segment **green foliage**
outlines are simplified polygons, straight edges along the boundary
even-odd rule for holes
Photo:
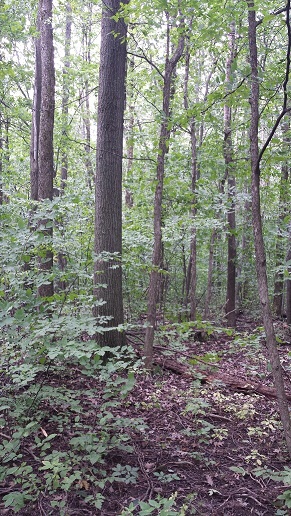
[[[0,443],[0,481],[14,484],[16,489],[4,496],[4,504],[16,513],[49,492],[51,506],[65,515],[68,493],[73,492],[97,510],[102,509],[103,497],[97,489],[103,489],[106,483],[135,483],[139,469],[123,464],[113,464],[111,469],[104,463],[107,453],[121,450],[125,455],[131,451],[131,431],[144,431],[145,425],[140,418],[115,417],[114,412],[134,387],[134,372],[138,366],[133,351],[102,347],[98,343],[98,334],[107,331],[106,320],[92,317],[92,309],[99,301],[87,292],[92,281],[93,261],[90,248],[82,233],[77,232],[67,247],[61,246],[67,257],[65,271],[59,270],[56,264],[52,273],[39,274],[37,258],[43,239],[40,231],[31,232],[24,217],[29,213],[26,203],[21,202],[17,205],[3,207],[5,240],[2,250],[1,275],[0,324],[2,332],[0,364],[1,376],[6,379],[2,389],[0,428],[7,437]],[[37,226],[38,218],[54,221],[62,220],[79,207],[72,197],[40,206],[40,211],[30,214],[31,224]],[[63,288],[58,287],[53,298],[41,299],[37,296],[37,285],[53,279],[56,285],[64,284]],[[98,379],[96,389],[84,388],[86,381],[91,381]],[[44,245],[59,246],[57,229],[54,240]],[[104,357],[109,350],[111,355],[105,364]],[[76,218],[71,215],[73,233]],[[82,220],[80,215],[77,223],[80,227]],[[31,457],[36,467],[31,467]],[[54,247],[55,256],[59,250]]]
[[[291,482],[291,470],[288,466],[284,466],[284,469],[281,471],[277,471],[271,470],[267,468],[258,468],[254,470],[255,476],[270,479],[276,482],[280,482],[286,485],[290,486]],[[284,508],[291,509],[291,490],[288,489],[278,496],[277,499],[280,505]],[[275,515],[284,515],[289,513],[282,510],[278,510]]]
[[[120,516],[128,516],[132,514],[137,514],[140,516],[146,516],[152,514],[157,514],[160,516],[186,516],[187,505],[182,507],[184,508],[175,510],[175,504],[176,492],[169,499],[163,498],[159,496],[155,499],[152,499],[147,502],[139,501],[137,500],[131,503],[128,508],[124,509]]]

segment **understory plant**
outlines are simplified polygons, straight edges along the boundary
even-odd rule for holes
[[[0,288],[0,322],[1,334],[0,373],[1,393],[0,416],[0,483],[6,487],[3,498],[5,507],[17,513],[27,506],[33,511],[36,503],[44,503],[50,507],[49,511],[58,510],[60,514],[66,514],[72,497],[99,510],[102,506],[104,485],[120,483],[136,483],[138,469],[127,464],[126,457],[131,451],[131,432],[144,432],[145,425],[141,419],[115,415],[117,409],[134,385],[134,374],[139,365],[132,349],[101,347],[98,342],[98,335],[106,331],[107,320],[92,316],[93,307],[102,302],[94,298],[88,287],[92,282],[93,258],[89,246],[85,253],[79,254],[79,246],[62,249],[66,256],[66,267],[61,271],[57,262],[49,273],[39,272],[38,263],[43,249],[51,246],[58,257],[58,233],[53,241],[42,241],[41,232],[31,230],[25,218],[26,206],[23,202],[18,209],[7,207],[3,227],[7,237],[2,249]],[[54,281],[56,293],[48,299],[37,295],[38,285]],[[57,202],[44,212],[47,219],[62,220]],[[111,453],[116,459],[106,460]]]

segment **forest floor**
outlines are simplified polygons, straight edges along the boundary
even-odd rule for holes
[[[125,481],[110,481],[98,489],[104,500],[102,508],[95,508],[86,501],[97,492],[91,480],[77,479],[78,488],[52,495],[46,489],[39,498],[19,509],[19,515],[87,515],[114,516],[134,514],[172,515],[231,516],[290,514],[284,503],[290,503],[291,491],[285,495],[285,500],[278,500],[278,496],[291,487],[291,470],[283,483],[279,478],[274,480],[268,471],[280,472],[291,467],[284,441],[276,400],[273,395],[272,382],[262,330],[256,322],[240,317],[236,333],[231,335],[222,329],[212,331],[203,330],[188,332],[181,341],[171,324],[161,335],[155,348],[156,364],[152,375],[142,372],[136,375],[135,385],[123,402],[111,407],[111,416],[116,420],[144,421],[139,427],[120,430],[129,436],[130,448],[108,451],[100,468],[128,472]],[[72,374],[62,378],[50,377],[51,386],[64,386],[77,394],[82,408],[79,416],[89,435],[91,423],[94,432],[93,413],[97,410],[102,388],[99,381],[72,370]],[[276,328],[287,391],[291,394],[291,366],[289,329],[283,322],[276,322]],[[31,467],[39,476],[39,461],[32,436],[28,436],[21,456]],[[44,436],[60,434],[53,417],[41,422],[41,431]],[[57,447],[65,454],[68,442],[72,435],[68,418]],[[130,341],[136,350],[140,347],[143,335],[139,333],[129,335]],[[7,481],[0,485],[0,497],[10,492],[14,487]],[[51,509],[51,496],[57,500],[64,499],[63,509]],[[1,503],[0,514],[7,515],[14,514]],[[171,509],[166,509],[165,500],[172,497]],[[1,435],[9,433],[6,427]]]

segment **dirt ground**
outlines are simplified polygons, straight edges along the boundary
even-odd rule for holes
[[[209,334],[194,333],[181,343],[175,343],[171,332],[171,339],[161,336],[155,350],[156,364],[152,375],[143,373],[137,375],[135,386],[123,403],[112,409],[115,418],[143,419],[145,427],[142,431],[124,430],[130,434],[131,451],[108,452],[104,467],[109,468],[118,465],[136,468],[137,474],[136,483],[106,483],[101,494],[106,498],[101,510],[94,509],[71,490],[68,496],[67,515],[82,515],[118,516],[132,503],[136,505],[135,514],[140,514],[138,502],[175,496],[176,511],[184,507],[184,515],[219,516],[269,516],[277,514],[288,514],[288,509],[276,498],[290,487],[256,474],[261,468],[279,471],[291,466],[285,445],[275,397],[272,390],[272,380],[261,330],[256,329],[259,324],[245,318],[240,318],[236,335],[228,335],[223,330]],[[93,397],[85,399],[87,390],[96,392],[94,404],[97,408],[100,387],[98,381],[75,373],[63,380],[68,388],[83,392],[84,399],[82,421],[88,423],[92,415],[90,407]],[[289,354],[289,330],[283,322],[276,322],[276,329],[280,343],[279,348],[288,392],[291,393],[291,362]],[[49,503],[49,494],[44,496],[17,514],[58,515],[59,511],[54,512]],[[130,341],[138,352],[142,339],[142,334],[137,335],[131,334]],[[66,450],[66,439],[70,434],[70,428],[64,428],[62,448]],[[39,467],[31,452],[29,461],[33,468]],[[89,493],[94,491],[94,485],[88,483],[83,486]],[[1,504],[0,514],[13,514]],[[47,422],[46,433],[54,432],[54,428]],[[4,484],[0,489],[0,495],[9,492]],[[159,515],[158,509],[151,514]]]

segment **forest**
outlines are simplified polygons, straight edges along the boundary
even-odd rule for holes
[[[0,0],[0,393],[0,515],[51,516],[175,516],[287,516],[291,509],[291,254],[290,182],[291,174],[291,0],[274,5],[274,0],[123,0]]]

